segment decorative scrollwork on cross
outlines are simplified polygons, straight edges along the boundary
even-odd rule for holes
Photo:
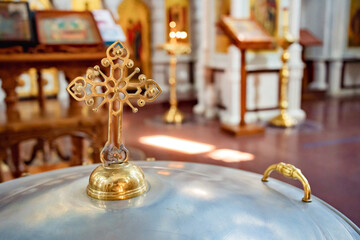
[[[80,76],[76,78],[68,85],[67,90],[73,98],[79,101],[84,101],[89,106],[93,106],[93,110],[96,111],[105,104],[108,103],[109,111],[108,134],[108,140],[101,153],[101,159],[104,165],[124,162],[128,160],[128,151],[122,143],[121,135],[122,129],[122,116],[124,103],[130,106],[135,114],[139,110],[130,103],[130,99],[137,99],[137,105],[143,107],[145,103],[154,101],[161,93],[161,89],[155,81],[151,79],[147,79],[144,74],[139,75],[138,80],[133,81],[132,77],[141,70],[136,67],[133,72],[126,76],[127,70],[133,68],[134,63],[130,58],[130,52],[119,40],[110,46],[106,52],[106,58],[101,59],[101,65],[107,68],[110,67],[109,76],[102,72],[99,66],[88,69],[85,78]],[[100,77],[104,81],[99,81]]]

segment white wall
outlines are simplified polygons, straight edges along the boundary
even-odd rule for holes
[[[356,90],[342,89],[341,84],[342,71],[344,66],[343,61],[347,59],[360,59],[360,48],[347,48],[348,36],[348,30],[350,7],[350,0],[319,0],[315,1],[309,0],[303,0],[302,5],[302,15],[301,28],[307,28],[323,41],[323,46],[307,47],[305,54],[306,60],[312,60],[314,65],[314,81],[309,87],[316,90],[325,90],[329,94],[334,96],[351,94],[360,92],[360,88]],[[357,69],[360,69],[360,62],[345,66],[344,79],[345,85],[350,85],[359,84],[360,80]]]
[[[207,29],[203,41],[206,46],[204,55],[208,56],[204,61],[204,66],[219,69],[225,70],[224,74],[215,74],[215,84],[209,84],[205,78],[201,79],[203,88],[199,89],[200,93],[198,99],[199,104],[196,107],[194,112],[210,116],[214,115],[207,112],[215,113],[219,112],[219,116],[222,123],[231,124],[238,124],[240,121],[240,80],[240,51],[234,46],[230,46],[227,54],[219,54],[215,52],[215,46],[214,42],[215,36],[215,0],[209,0],[204,8],[206,15],[203,19],[203,24]],[[251,109],[255,108],[259,109],[263,109],[277,106],[278,101],[279,75],[275,73],[258,73],[254,74],[248,74],[247,83],[247,108]],[[296,43],[290,48],[291,59],[289,63],[290,70],[289,99],[289,105],[292,115],[299,120],[305,119],[305,113],[300,109],[301,95],[301,84],[303,64],[301,60],[301,46]],[[280,58],[281,56],[281,50],[278,49],[270,51],[247,51],[246,59],[248,71],[255,70],[279,70],[282,65]],[[280,1],[281,5],[279,9],[286,7],[290,8],[290,30],[296,38],[299,34],[300,20],[300,0],[294,0],[292,1]],[[231,16],[239,18],[245,18],[249,17],[250,11],[249,6],[250,0],[233,0],[231,3]],[[245,118],[246,122],[252,122],[258,119],[267,120],[278,114],[279,110],[269,111],[247,112]],[[282,31],[281,26],[282,12],[279,11],[278,22],[279,35]],[[217,101],[227,108],[224,110],[219,110],[216,105]],[[207,93],[212,90],[214,93]]]

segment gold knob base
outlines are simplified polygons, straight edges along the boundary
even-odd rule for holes
[[[280,115],[277,116],[270,121],[269,124],[273,126],[288,128],[289,127],[294,127],[297,123],[297,121],[291,117],[288,113],[284,111],[285,112],[281,112]]]
[[[182,123],[185,119],[185,117],[183,113],[176,107],[170,107],[170,109],[165,113],[163,117],[163,121],[167,123]]]
[[[142,194],[147,191],[148,187],[146,180],[142,171],[139,167],[134,164],[130,162],[127,162],[119,164],[112,164],[109,166],[105,167],[101,165],[94,169],[90,176],[88,185],[87,189],[87,193],[90,197],[101,200],[122,200],[136,197]]]

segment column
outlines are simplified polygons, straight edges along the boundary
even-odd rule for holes
[[[334,60],[329,63],[329,86],[328,93],[331,95],[335,96],[340,94],[341,77],[342,73],[342,66],[343,64],[341,60]]]
[[[297,40],[295,43],[291,45],[289,49],[290,57],[289,63],[290,73],[288,88],[288,106],[289,114],[296,119],[300,121],[305,119],[305,112],[301,108],[301,99],[302,81],[304,65],[301,57],[302,47]],[[289,30],[292,35],[297,39],[299,39],[300,27],[301,5],[301,0],[290,0],[289,3],[289,10],[290,14],[289,25]]]
[[[222,123],[229,124],[239,124],[240,120],[240,98],[241,100],[240,91],[240,81],[243,81],[240,78],[240,68],[241,64],[240,59],[241,55],[240,50],[236,47],[232,45],[228,50],[228,54],[227,67],[225,71],[225,75],[226,87],[222,89],[222,94],[224,97],[224,102],[227,108],[226,110],[220,112],[220,119]],[[249,1],[245,0],[231,0],[231,16],[237,18],[248,18],[250,13],[249,12]]]
[[[166,68],[168,61],[168,57],[165,51],[157,48],[166,41],[165,34],[165,4],[164,6],[165,1],[151,0],[151,6],[149,6],[151,17],[151,35],[152,57],[152,67],[153,69],[152,74],[152,78],[155,79],[164,92],[169,91],[168,80],[166,77]]]
[[[240,92],[240,68],[241,62],[240,60],[241,54],[238,48],[232,45],[228,50],[228,59],[227,63],[228,66],[225,73],[225,79],[226,83],[222,89],[222,93],[224,97],[224,103],[226,107],[226,110],[220,112],[220,119],[222,123],[233,125],[240,123],[240,97],[241,99]]]
[[[196,60],[195,65],[195,87],[197,94],[197,104],[193,107],[193,112],[197,114],[205,114],[205,106],[206,102],[205,100],[206,96],[205,91],[206,84],[205,67],[206,59],[209,55],[209,50],[208,45],[209,45],[207,33],[206,29],[208,29],[210,20],[209,17],[209,5],[208,0],[202,0],[197,2],[202,5],[198,6],[199,19],[198,22],[198,28],[193,32],[197,31],[199,36],[198,46],[198,50],[195,56]]]
[[[325,90],[327,89],[326,76],[326,64],[324,60],[315,60],[313,63],[314,75],[313,73],[314,79],[314,81],[310,83],[309,88],[313,90]]]

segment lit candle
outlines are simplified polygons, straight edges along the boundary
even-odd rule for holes
[[[181,39],[186,39],[187,37],[187,33],[188,32],[184,31],[182,32],[181,33]]]
[[[179,31],[176,32],[176,37],[177,39],[181,38],[181,32]]]
[[[169,23],[170,31],[169,36],[172,40],[173,39],[177,38],[175,30],[176,24],[174,21],[172,21]]]
[[[186,31],[176,31],[175,26],[176,28],[176,23],[173,21],[172,20],[169,24],[170,30],[169,37],[172,39],[186,39],[188,35]]]
[[[173,21],[172,20],[169,24],[170,28],[175,28],[176,27],[176,23]]]
[[[172,38],[172,39],[176,37],[176,33],[172,31],[172,32],[169,33],[170,38]]]

